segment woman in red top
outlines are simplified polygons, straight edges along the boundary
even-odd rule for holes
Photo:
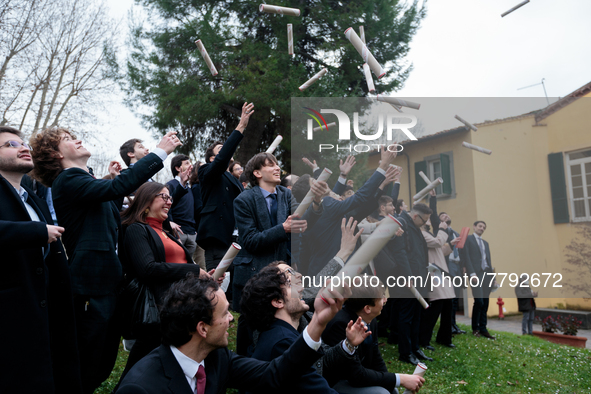
[[[173,203],[169,190],[166,186],[156,182],[147,182],[136,191],[135,197],[127,209],[121,213],[123,227],[125,231],[124,240],[119,252],[120,258],[124,265],[127,274],[132,278],[137,277],[139,281],[149,286],[155,298],[157,305],[160,305],[163,295],[173,282],[183,279],[189,272],[202,277],[210,277],[207,273],[194,263],[188,251],[172,233],[170,226],[167,220],[169,211]],[[138,361],[160,345],[160,334],[159,329],[149,333],[135,333],[136,339],[129,356],[126,367],[121,377],[122,380],[128,370]]]

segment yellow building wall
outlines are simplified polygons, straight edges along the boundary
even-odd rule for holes
[[[567,153],[583,149],[591,149],[591,93],[584,98],[579,99],[544,119],[539,122],[547,129],[548,140],[548,153],[561,152]],[[573,215],[569,202],[569,211],[571,223],[559,224],[553,224],[551,233],[557,239],[557,252],[555,258],[561,270],[566,264],[565,248],[577,237],[577,228],[583,223],[572,223]],[[582,307],[587,309],[591,308],[591,300],[579,298],[565,298],[561,300],[555,300],[566,306],[567,304]],[[567,178],[567,155],[565,153],[565,178]],[[567,179],[567,188],[570,199],[570,192]],[[549,194],[549,180],[547,180],[547,189]],[[563,282],[570,279],[565,275]]]

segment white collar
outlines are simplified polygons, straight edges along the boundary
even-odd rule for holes
[[[175,346],[169,345],[172,352],[183,371],[185,375],[189,378],[194,379],[196,375],[200,365],[205,368],[204,364],[204,360],[198,362],[190,358],[184,354],[177,348]]]

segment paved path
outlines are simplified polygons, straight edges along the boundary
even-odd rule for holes
[[[506,316],[504,320],[500,320],[496,317],[488,318],[487,328],[490,330],[509,332],[521,335],[522,331],[521,329],[522,315]],[[588,338],[586,345],[586,349],[591,349],[591,330],[586,330],[580,329],[576,335]],[[457,322],[468,326],[468,333],[471,325],[471,319],[462,315],[457,315],[456,320]],[[534,322],[534,330],[541,331],[541,325]]]

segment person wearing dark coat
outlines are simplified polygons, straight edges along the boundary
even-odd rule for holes
[[[409,213],[402,209],[399,217],[405,222],[404,232],[406,255],[412,275],[423,279],[414,284],[416,288],[423,297],[427,297],[428,287],[426,282],[428,275],[427,267],[429,262],[428,255],[428,247],[420,228],[429,220],[432,210],[424,204],[416,203]],[[395,302],[393,317],[398,319],[398,337],[400,360],[416,365],[420,360],[433,361],[433,359],[425,355],[419,347],[419,336],[421,321],[422,306],[416,298],[407,296],[399,299]]]
[[[63,240],[68,257],[73,290],[81,373],[84,393],[92,393],[110,374],[116,360],[121,334],[121,329],[116,311],[117,298],[123,277],[122,267],[116,252],[117,245],[121,243],[120,219],[119,212],[124,198],[139,187],[163,167],[162,161],[181,143],[173,131],[165,135],[154,151],[140,160],[125,173],[118,175],[121,165],[113,161],[108,168],[113,179],[97,179],[88,172],[87,162],[91,155],[68,129],[50,128],[38,133],[32,140],[32,154],[35,165],[34,176],[47,186],[52,187],[52,194],[58,221],[66,230]]]
[[[0,329],[3,356],[0,360],[0,391],[7,393],[82,393],[71,285],[66,257],[60,238],[65,229],[54,225],[47,204],[28,187],[20,184],[24,174],[34,168],[28,145],[22,141],[20,131],[3,125],[0,129],[0,220],[0,246],[2,250],[3,271],[0,277],[0,315],[4,317]]]
[[[140,283],[148,286],[154,296],[156,305],[160,305],[164,294],[171,284],[182,279],[189,273],[206,276],[204,271],[193,262],[191,255],[181,242],[171,232],[164,229],[169,210],[172,204],[170,189],[166,186],[156,182],[150,182],[143,185],[136,191],[135,196],[128,209],[122,212],[122,223],[125,228],[124,241],[119,250],[119,255],[129,280],[136,278]],[[128,358],[126,366],[120,379],[124,378],[127,373],[138,361],[160,345],[161,332],[157,329],[151,331],[132,333],[136,339]],[[126,315],[130,316],[132,311],[123,311]]]
[[[461,252],[461,260],[465,262],[466,270],[470,278],[469,282],[473,292],[474,300],[472,315],[472,331],[475,336],[483,336],[490,339],[496,339],[487,331],[487,313],[489,306],[489,297],[495,282],[491,277],[494,271],[492,266],[490,249],[488,242],[482,239],[482,235],[486,229],[486,222],[478,220],[474,223],[473,234],[467,237],[464,247]]]
[[[523,312],[522,325],[522,335],[533,335],[533,324],[535,317],[536,304],[534,299],[539,293],[532,291],[529,285],[529,280],[527,274],[522,274],[519,280],[519,284],[515,288],[515,293],[518,300],[518,311]]]
[[[244,189],[241,183],[227,170],[233,155],[242,139],[250,117],[254,112],[254,105],[245,103],[242,108],[242,113],[240,122],[225,143],[216,142],[209,147],[205,156],[205,163],[199,168],[198,176],[203,204],[197,236],[197,244],[205,250],[205,258],[207,270],[215,269],[232,243],[232,237],[235,226],[233,204],[234,200]]]
[[[311,321],[302,334],[283,355],[270,362],[265,362],[237,355],[228,349],[228,328],[233,319],[225,294],[214,281],[199,279],[193,276],[173,284],[164,297],[160,315],[163,344],[137,363],[129,372],[123,380],[117,394],[204,394],[224,393],[227,387],[257,392],[268,391],[279,392],[285,387],[294,383],[320,356],[321,335],[326,325],[342,307],[343,298],[338,292],[332,292],[326,302],[319,298],[315,300],[315,311]]]
[[[381,312],[386,300],[381,282],[380,286],[354,287],[352,291],[352,296],[345,303],[344,307],[327,326],[322,338],[328,346],[332,346],[344,340],[346,330],[351,321],[361,320],[369,329],[370,334],[357,348],[355,352],[355,361],[352,368],[347,369],[328,367],[324,369],[324,375],[331,385],[338,391],[342,393],[378,393],[382,394],[397,393],[397,387],[402,386],[416,392],[422,385],[425,379],[415,375],[397,374],[389,372],[380,352],[377,331],[377,322],[376,318]]]

